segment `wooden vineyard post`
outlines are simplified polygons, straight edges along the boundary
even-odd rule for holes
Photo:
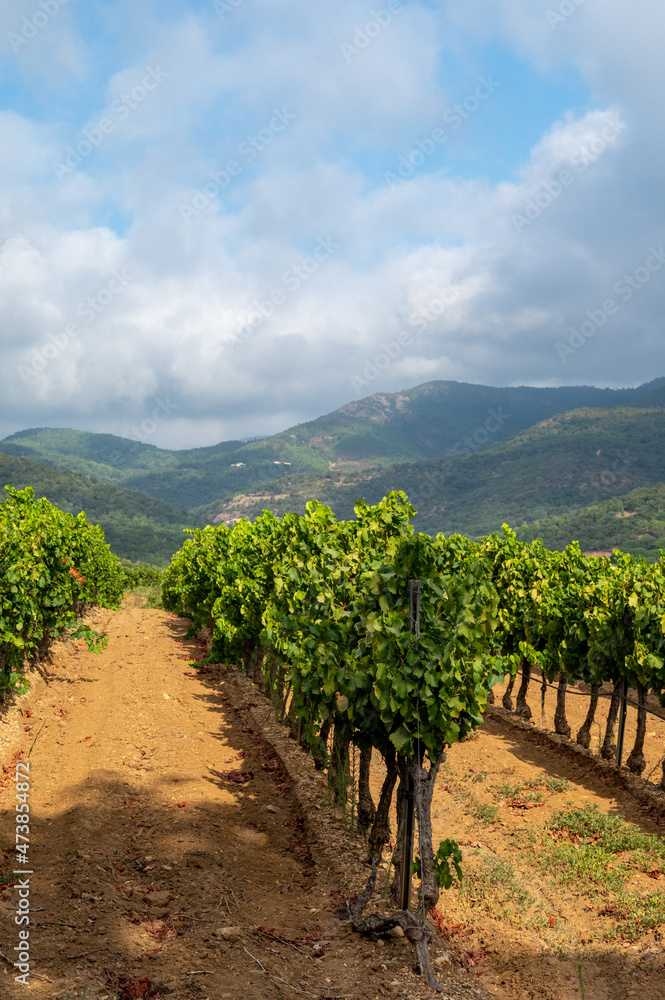
[[[618,729],[616,756],[616,766],[621,768],[624,740],[627,708],[628,686],[628,681],[624,679],[622,688],[620,709]]]
[[[402,812],[403,832],[402,847],[400,897],[400,909],[408,910],[410,901],[411,879],[411,872],[410,868],[413,857],[414,823],[414,787],[412,774],[407,762],[406,769],[406,783],[403,800]],[[418,637],[420,625],[420,606],[421,580],[411,580],[409,585],[410,597],[410,631],[414,637]]]

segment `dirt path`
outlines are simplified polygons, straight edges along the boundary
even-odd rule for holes
[[[0,758],[5,765],[5,785],[0,792],[0,871],[7,879],[17,864],[14,852],[15,794],[10,758],[17,749],[27,750],[38,735],[30,760],[31,840],[29,858],[32,915],[30,991],[37,997],[93,1000],[114,995],[105,988],[118,980],[121,999],[171,994],[175,998],[254,1000],[284,996],[368,998],[430,995],[412,974],[413,953],[405,940],[372,943],[355,938],[335,916],[334,880],[313,864],[276,758],[225,699],[223,687],[193,674],[186,661],[201,651],[183,637],[188,624],[160,611],[127,607],[118,613],[98,612],[95,624],[109,633],[109,647],[98,657],[71,643],[59,648],[48,686],[37,677],[29,694],[19,701],[25,715],[12,708],[0,729]],[[12,960],[19,933],[14,921],[18,889],[9,885],[0,893],[0,950]],[[14,969],[1,962],[0,996],[25,997],[25,986],[14,982]]]
[[[48,684],[36,674],[30,692],[0,718],[0,938],[0,953],[12,961],[19,931],[14,921],[19,887],[3,887],[18,864],[14,846],[15,805],[13,754],[33,748],[30,763],[31,993],[49,1000],[108,1000],[117,981],[119,1000],[171,995],[176,1000],[258,1000],[277,997],[409,998],[432,996],[413,972],[413,950],[403,939],[372,943],[355,937],[334,915],[340,899],[333,869],[313,863],[280,762],[248,723],[248,711],[233,711],[239,697],[232,681],[195,674],[188,664],[201,650],[184,636],[188,624],[161,611],[126,606],[119,613],[99,612],[95,624],[109,633],[109,647],[98,657],[71,643],[59,646]],[[579,1000],[579,962],[587,1000],[665,1000],[661,928],[656,925],[633,941],[606,938],[619,921],[603,890],[557,881],[542,860],[551,846],[546,827],[557,809],[595,804],[605,814],[623,816],[644,833],[663,833],[628,794],[607,784],[588,761],[572,762],[499,721],[488,721],[476,737],[453,747],[441,774],[433,808],[434,840],[455,836],[463,847],[465,883],[443,894],[440,904],[451,945],[468,967],[466,979],[446,965],[441,972],[446,999],[492,995],[501,1000]],[[640,896],[661,888],[660,873],[632,870],[625,888]],[[8,963],[0,961],[0,997],[25,997]],[[513,805],[507,785],[541,797],[528,809]],[[663,736],[658,723],[647,754],[656,761]],[[575,729],[587,707],[571,700],[569,719]],[[375,796],[382,776],[379,763],[373,769]]]

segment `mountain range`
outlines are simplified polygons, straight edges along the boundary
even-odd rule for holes
[[[416,529],[434,533],[458,531],[475,536],[499,529],[504,520],[530,537],[536,531],[560,545],[569,542],[572,531],[586,548],[609,549],[612,537],[622,538],[624,547],[654,557],[661,536],[659,486],[665,483],[665,378],[635,388],[618,390],[581,386],[551,388],[482,386],[446,381],[431,382],[399,393],[380,393],[348,404],[329,414],[262,439],[223,442],[212,447],[172,451],[110,435],[66,429],[40,428],[21,431],[0,441],[0,482],[28,486],[69,510],[85,509],[90,519],[101,523],[113,550],[123,557],[163,564],[182,543],[182,528],[255,516],[264,509],[301,511],[312,496],[330,505],[340,517],[352,517],[354,503],[361,498],[373,503],[391,489],[403,489],[417,508]],[[616,517],[624,493],[626,519]],[[619,519],[633,525],[616,532]]]

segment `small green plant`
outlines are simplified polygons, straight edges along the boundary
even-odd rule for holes
[[[465,806],[470,815],[484,824],[488,824],[496,822],[498,813],[498,807],[480,803],[474,794],[467,793],[459,799]]]
[[[638,940],[640,936],[657,927],[665,922],[665,895],[661,890],[643,896],[637,892],[620,893],[611,914],[616,921],[608,931],[605,936],[608,941],[618,938],[633,942]]]
[[[657,836],[644,834],[620,817],[606,815],[595,805],[588,805],[581,807],[574,807],[554,814],[549,824],[551,830],[566,831],[571,835],[598,844],[611,853],[636,852],[635,860],[645,863],[647,856],[651,858],[665,859],[665,843]]]
[[[106,633],[99,633],[88,626],[80,623],[76,628],[69,633],[69,639],[74,640],[84,639],[89,651],[95,653],[99,653],[108,646],[108,637]]]
[[[543,792],[537,789],[544,789],[552,793],[559,793],[570,790],[572,786],[567,780],[542,775],[533,780],[515,784],[506,783],[489,786],[497,799],[518,799],[523,802],[532,802],[538,804],[542,803],[544,798]]]
[[[438,850],[434,856],[436,881],[440,888],[450,889],[453,884],[453,876],[451,870],[451,864],[460,883],[463,877],[460,865],[462,858],[462,853],[456,841],[449,838],[440,842]],[[411,872],[421,877],[421,859],[417,855],[410,865]]]
[[[501,919],[511,920],[515,915],[525,912],[535,901],[525,886],[519,879],[512,865],[503,859],[490,855],[486,855],[481,858],[477,868],[465,871],[465,883],[459,887],[461,896],[474,906],[480,905],[488,912]]]
[[[460,882],[463,876],[460,864],[462,860],[462,853],[456,841],[452,839],[447,839],[441,842],[435,856],[435,870],[438,887],[447,889],[451,888],[453,881],[452,875],[450,869],[451,863]]]
[[[574,786],[566,779],[547,776],[538,779],[538,784],[544,786],[549,791],[556,794],[568,791]]]
[[[536,859],[543,872],[560,884],[567,886],[575,886],[587,894],[592,895],[620,892],[623,888],[630,871],[629,867],[625,864],[614,865],[616,856],[599,844],[576,845],[571,843],[557,843],[543,846]]]
[[[585,993],[583,980],[582,973],[582,963],[578,961],[577,967],[578,977],[580,986],[581,1000],[585,1000]]]
[[[449,763],[445,762],[441,765],[439,772],[440,776],[454,779],[458,778],[458,774],[452,767]]]
[[[483,782],[487,779],[489,772],[481,771],[474,775],[472,779],[472,783],[476,783]]]
[[[522,829],[515,831],[515,842],[520,844],[520,846],[524,846],[531,847],[538,842],[538,837],[533,826],[529,824]]]
[[[527,786],[523,784],[514,784],[504,783],[506,784],[495,785],[491,785],[490,788],[495,794],[495,798],[506,799],[512,799],[519,795],[522,790]]]
[[[475,818],[488,825],[496,822],[498,814],[498,806],[492,806],[485,804],[479,804],[475,810],[474,814]]]

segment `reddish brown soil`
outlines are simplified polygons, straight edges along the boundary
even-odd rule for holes
[[[186,662],[201,651],[183,637],[188,624],[162,612],[126,605],[120,613],[98,612],[95,625],[109,632],[109,647],[97,658],[78,644],[60,644],[47,682],[34,671],[31,690],[0,716],[0,760],[6,769],[0,783],[0,875],[15,870],[13,754],[32,750],[31,763],[31,992],[38,997],[98,1000],[114,996],[114,981],[122,1000],[162,995],[199,1000],[258,1000],[273,997],[415,998],[432,995],[413,971],[413,949],[403,940],[363,941],[335,916],[339,886],[332,868],[313,858],[280,762],[238,705],[236,686],[221,675],[196,675]],[[499,721],[488,721],[478,736],[452,748],[433,805],[435,841],[455,836],[463,846],[465,871],[472,875],[489,862],[510,865],[513,876],[473,902],[456,887],[441,896],[443,927],[468,975],[445,965],[441,972],[445,998],[494,995],[502,1000],[578,1000],[580,963],[587,1000],[665,1000],[665,975],[659,927],[634,942],[606,940],[615,920],[601,901],[556,884],[533,861],[552,812],[569,804],[597,803],[604,812],[616,812],[649,833],[663,833],[629,795],[593,771],[592,760],[573,761]],[[528,811],[498,800],[491,784],[529,782],[541,775],[567,779],[572,785]],[[0,891],[0,952],[11,962],[18,936],[14,921],[17,889]],[[664,752],[665,725],[649,720],[647,741],[648,771]],[[9,999],[26,996],[7,961],[0,963],[0,995]],[[586,698],[569,698],[569,719],[575,733],[586,711]],[[664,885],[635,872],[626,888],[645,893]],[[478,820],[477,807],[498,805],[496,822]],[[519,905],[513,889],[528,891],[529,904]],[[359,848],[350,843],[349,864],[356,864]],[[535,686],[529,701],[540,722]],[[376,763],[373,777],[376,794],[382,768]],[[630,751],[634,713],[630,713],[627,747]],[[549,693],[546,712],[553,718],[553,693]],[[442,953],[441,938],[432,953]]]
[[[490,992],[501,1000],[580,1000],[578,967],[580,961],[586,1000],[665,1000],[665,961],[662,950],[663,926],[648,931],[635,942],[623,941],[621,923],[611,911],[614,898],[586,894],[577,886],[562,887],[534,858],[550,837],[544,829],[556,810],[595,803],[603,813],[618,814],[644,832],[662,837],[665,826],[649,818],[634,797],[596,769],[589,758],[576,759],[556,748],[540,744],[536,734],[524,733],[499,720],[488,720],[475,736],[452,747],[437,785],[432,811],[435,846],[449,836],[458,840],[463,850],[463,870],[471,874],[495,871],[499,883],[478,894],[475,903],[457,888],[442,893],[439,907],[453,935],[452,942]],[[489,786],[524,784],[549,777],[568,780],[570,787],[558,793],[543,791],[543,803],[531,808],[514,807]],[[660,761],[665,753],[665,723],[650,716],[647,728],[645,778],[654,767],[653,780],[661,780]],[[644,895],[665,888],[665,871],[656,879],[635,871],[626,883],[626,890]],[[574,736],[586,716],[589,698],[570,695],[567,700],[567,716]],[[528,699],[536,722],[540,722],[540,684],[532,683]],[[636,711],[628,710],[624,761],[633,745]],[[479,820],[477,810],[481,807],[498,807],[495,823]],[[552,725],[557,693],[549,690],[545,706],[547,719]],[[382,767],[374,765],[372,790],[377,797],[383,777]],[[601,699],[597,718],[604,728],[608,699]],[[500,706],[504,685],[495,688],[496,703]],[[598,727],[592,731],[592,750],[598,747]],[[617,940],[606,940],[617,932]]]
[[[161,611],[126,605],[119,613],[97,612],[93,624],[109,633],[109,647],[97,657],[79,643],[60,643],[53,663],[45,668],[49,683],[33,670],[31,691],[4,710],[0,727],[0,761],[6,768],[0,792],[0,874],[8,876],[17,866],[14,844],[15,804],[13,756],[34,746],[30,759],[31,974],[29,991],[36,997],[96,1000],[117,995],[124,1000],[166,995],[178,1000],[262,1000],[275,997],[413,998],[432,995],[413,972],[414,952],[404,938],[374,942],[358,938],[334,913],[341,902],[335,877],[313,861],[279,760],[226,695],[226,681],[194,673],[187,661],[201,652],[183,637],[189,624]],[[15,917],[17,888],[0,889],[0,996],[9,1000],[27,995],[10,965],[19,937]]]

